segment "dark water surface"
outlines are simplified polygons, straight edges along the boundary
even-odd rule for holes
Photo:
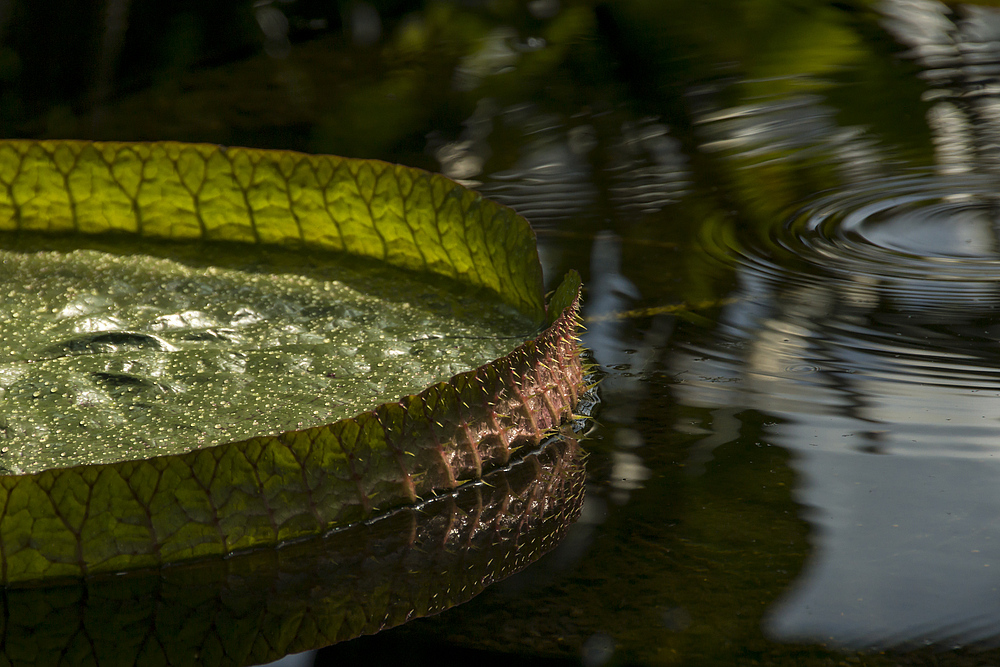
[[[1000,631],[1000,10],[919,0],[824,2],[820,0],[385,2],[293,2],[168,10],[110,1],[99,17],[67,15],[43,30],[28,3],[12,2],[0,57],[2,131],[9,136],[207,141],[381,158],[438,170],[522,211],[535,225],[550,287],[571,267],[585,274],[587,344],[604,376],[597,425],[587,441],[587,491],[582,516],[556,551],[522,572],[443,614],[299,658],[301,664],[355,661],[531,660],[556,664],[993,664]],[[88,44],[58,41],[75,23],[93,26]],[[30,36],[46,29],[61,46],[44,50]]]

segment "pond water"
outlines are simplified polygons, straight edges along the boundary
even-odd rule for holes
[[[74,45],[45,50],[29,40],[31,21],[8,24],[3,76],[19,85],[0,100],[10,111],[0,127],[8,136],[196,140],[382,158],[444,172],[521,211],[535,226],[550,288],[571,267],[585,274],[585,342],[603,376],[596,426],[587,439],[587,491],[581,518],[552,554],[466,603],[436,616],[296,658],[298,664],[340,664],[348,660],[438,662],[447,657],[560,664],[987,664],[1000,656],[1000,462],[1000,10],[920,0],[823,2],[819,0],[532,0],[528,2],[341,2],[335,10],[300,0],[230,10],[131,9],[127,30],[110,8],[128,14],[130,2],[110,2],[85,65],[56,67]],[[77,18],[66,15],[50,32],[67,35]],[[40,11],[15,2],[20,17]]]

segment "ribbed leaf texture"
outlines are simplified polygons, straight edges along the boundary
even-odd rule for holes
[[[584,384],[577,330],[580,278],[571,271],[545,314],[534,235],[524,219],[441,176],[385,163],[291,153],[177,144],[120,144],[0,141],[0,229],[61,234],[124,233],[146,237],[287,245],[334,250],[375,258],[397,266],[444,276],[488,290],[548,327],[537,337],[501,359],[371,411],[327,425],[224,444],[179,455],[47,470],[37,474],[0,476],[0,580],[8,584],[157,566],[199,557],[230,554],[314,536],[457,487],[502,465],[569,419]]]

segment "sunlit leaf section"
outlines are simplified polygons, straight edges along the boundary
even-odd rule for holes
[[[294,153],[166,142],[143,144],[0,140],[0,229],[64,233],[127,233],[160,238],[210,240],[321,247],[379,259],[395,266],[447,276],[497,292],[503,300],[541,321],[541,271],[534,252],[524,252],[535,240],[525,219],[439,175],[387,163]]]

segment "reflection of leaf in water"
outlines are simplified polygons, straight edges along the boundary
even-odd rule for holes
[[[21,233],[135,235],[149,239],[214,241],[344,252],[479,289],[527,315],[534,323],[552,322],[548,330],[497,361],[400,400],[330,424],[239,440],[180,454],[0,477],[0,554],[3,580],[13,582],[140,568],[203,556],[228,554],[314,535],[459,485],[498,466],[570,417],[583,383],[575,330],[579,277],[573,274],[559,290],[546,319],[541,294],[541,275],[531,231],[525,220],[440,176],[384,163],[200,145],[0,141],[0,228]]]
[[[158,570],[100,576],[56,586],[0,589],[0,662],[5,656],[12,664],[55,664],[65,659],[71,646],[74,663],[85,663],[89,657],[100,664],[254,664],[374,632],[460,604],[551,548],[579,514],[583,499],[584,471],[575,442],[554,440],[509,468],[495,471],[480,483],[467,485],[452,493],[351,528],[277,549],[261,550],[227,559],[211,559]]]

